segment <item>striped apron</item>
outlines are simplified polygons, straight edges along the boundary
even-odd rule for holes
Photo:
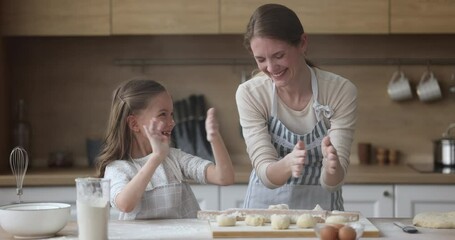
[[[121,220],[148,219],[169,219],[192,218],[197,218],[197,213],[200,209],[198,202],[189,184],[183,180],[183,176],[180,170],[170,160],[162,163],[168,165],[178,181],[161,186],[153,186],[150,180],[141,200],[132,212],[121,214]],[[139,172],[141,167],[133,161],[133,163]]]
[[[307,152],[306,163],[303,169],[302,174],[299,178],[290,177],[286,184],[273,190],[264,186],[257,176],[254,169],[251,174],[243,208],[267,208],[271,205],[282,204],[288,204],[290,209],[313,209],[318,203],[324,210],[344,210],[343,206],[342,189],[332,192],[323,189],[319,181],[321,176],[323,156],[321,146],[322,139],[326,136],[330,127],[324,122],[324,117],[328,119],[332,116],[332,110],[327,106],[323,106],[317,101],[318,97],[318,89],[317,80],[313,69],[309,68],[311,73],[312,90],[314,102],[312,107],[316,113],[318,122],[311,132],[302,135],[291,132],[277,117],[277,96],[274,84],[273,86],[272,109],[270,120],[268,122],[268,129],[271,136],[272,143],[281,159],[292,151],[299,140],[303,140]]]

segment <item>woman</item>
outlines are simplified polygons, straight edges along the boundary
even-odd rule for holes
[[[305,58],[308,43],[308,39],[296,14],[287,7],[276,4],[267,4],[260,7],[253,13],[244,36],[244,44],[254,57],[261,73],[239,86],[236,93],[236,99],[243,132],[247,147],[247,151],[252,162],[253,168],[244,204],[244,208],[266,208],[271,205],[287,203],[291,209],[312,209],[318,204],[325,210],[343,210],[343,201],[341,189],[349,164],[349,158],[356,118],[356,87],[348,80],[332,73],[315,68],[308,64]]]
[[[212,162],[170,147],[171,132],[175,125],[173,118],[173,103],[171,95],[162,85],[155,81],[144,79],[135,79],[124,83],[117,88],[114,93],[108,127],[104,147],[98,159],[99,177],[111,179],[111,205],[121,211],[119,219],[124,220],[160,218],[196,218],[199,205],[186,179],[190,179],[202,184],[209,183],[220,185],[228,185],[234,183],[234,173],[231,160],[219,131],[214,108],[209,109],[207,113],[206,124],[207,139],[211,145],[216,165]]]

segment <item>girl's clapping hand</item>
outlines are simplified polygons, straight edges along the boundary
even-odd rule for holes
[[[209,110],[208,108],[206,120],[205,122],[207,135],[207,139],[209,142],[213,142],[212,141],[216,135],[219,135],[219,125],[215,115],[215,110],[214,108],[210,108]]]
[[[146,125],[143,126],[146,135],[150,143],[152,148],[152,152],[153,152],[160,155],[167,155],[169,152],[169,144],[171,133],[165,131],[165,124],[164,122],[157,119],[158,118],[153,118],[150,122],[148,126]]]

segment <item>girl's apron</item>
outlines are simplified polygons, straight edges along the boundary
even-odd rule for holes
[[[189,218],[197,218],[197,213],[200,209],[199,205],[188,183],[183,181],[183,176],[180,170],[171,160],[167,159],[167,161],[162,163],[170,167],[177,180],[177,182],[155,187],[153,186],[151,180],[148,184],[141,200],[136,207],[131,213],[127,213],[129,219],[153,219],[166,218],[170,219]],[[133,161],[136,168],[140,170],[141,166]]]
[[[301,176],[297,178],[291,177],[283,186],[273,189],[268,188],[264,186],[257,176],[254,169],[251,174],[244,204],[244,208],[267,208],[271,205],[287,203],[291,209],[314,209],[318,203],[324,210],[344,210],[343,205],[343,201],[341,188],[334,192],[330,192],[322,188],[319,181],[321,176],[323,155],[322,156],[321,144],[322,140],[327,134],[329,127],[324,121],[324,117],[328,119],[332,116],[332,111],[329,106],[323,106],[317,101],[318,97],[318,89],[317,80],[313,69],[309,68],[311,73],[311,79],[313,96],[314,102],[312,106],[316,114],[318,121],[312,131],[306,134],[302,135],[291,132],[277,117],[277,101],[275,85],[273,85],[272,109],[271,116],[268,122],[268,129],[272,138],[271,140],[278,154],[280,159],[292,152],[299,139],[304,142],[307,153],[306,161]]]

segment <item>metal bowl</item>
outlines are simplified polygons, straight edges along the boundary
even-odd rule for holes
[[[51,237],[64,228],[68,221],[70,214],[71,205],[63,203],[47,203],[27,203],[7,205],[0,207],[0,224],[3,229],[17,238],[44,238]]]

